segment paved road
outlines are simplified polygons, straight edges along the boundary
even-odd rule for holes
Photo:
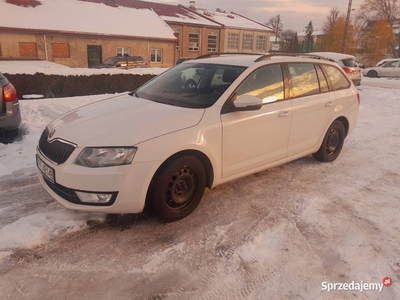
[[[329,164],[319,163],[310,156],[285,165],[226,184],[207,192],[198,209],[189,217],[178,222],[166,224],[151,216],[145,215],[112,216],[104,223],[93,223],[88,229],[67,235],[61,234],[46,244],[30,249],[12,249],[12,256],[0,264],[0,299],[208,299],[400,299],[400,184],[400,163],[397,156],[400,145],[400,99],[385,98],[382,91],[371,90],[363,91],[371,96],[364,98],[358,127],[346,140],[344,148],[338,160]],[[0,183],[0,227],[37,212],[57,210],[61,208],[41,187],[35,177]],[[394,282],[391,287],[384,287],[383,293],[338,291],[328,293],[320,288],[322,282],[355,282],[381,283],[384,276],[391,276]]]

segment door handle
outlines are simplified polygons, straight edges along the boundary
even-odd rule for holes
[[[287,117],[289,114],[289,112],[287,111],[283,112],[282,112],[278,114],[278,117]]]
[[[333,105],[333,101],[329,101],[331,102],[328,102],[324,105],[327,107],[329,107]]]

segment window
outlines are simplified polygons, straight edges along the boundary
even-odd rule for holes
[[[319,83],[316,71],[313,64],[307,64],[301,63],[299,64],[288,64],[289,69],[291,77],[291,86],[292,84],[291,95],[293,97],[298,97],[316,94],[319,93]]]
[[[51,45],[53,54],[53,58],[70,58],[70,53],[69,44],[67,43],[52,43]]]
[[[207,51],[210,52],[217,52],[218,46],[217,48],[218,40],[218,33],[214,32],[210,32],[208,35],[208,42]]]
[[[323,65],[323,69],[326,71],[328,78],[329,78],[332,85],[333,90],[337,90],[344,89],[348,88],[350,85],[350,83],[346,75],[343,74],[340,70],[333,66],[327,65]]]
[[[35,43],[24,42],[20,42],[19,45],[19,53],[20,57],[38,57],[37,50],[37,44]]]
[[[265,51],[266,47],[266,37],[264,36],[257,36],[256,44],[256,48],[257,50],[261,50]]]
[[[397,65],[399,61],[390,61],[392,62],[388,62],[382,65],[383,68],[395,68]]]
[[[151,52],[151,62],[162,63],[162,49],[152,49]]]
[[[231,33],[229,33],[228,36],[228,48],[233,49],[238,49],[239,47],[239,34]]]
[[[244,35],[243,40],[243,49],[250,50],[254,49],[253,48],[253,35]]]
[[[316,65],[317,73],[320,85],[320,92],[328,92],[329,90],[328,84],[326,79],[324,75],[320,66],[318,65]]]
[[[190,33],[189,36],[189,51],[198,51],[199,49],[199,33]]]
[[[246,78],[240,86],[237,91],[237,99],[244,95],[252,95],[258,97],[263,100],[264,104],[273,102],[284,99],[284,87],[282,71],[281,65],[271,65],[264,67],[260,68],[253,72],[250,76]]]
[[[120,56],[130,56],[130,48],[128,47],[118,47],[116,48],[117,54],[115,55]]]
[[[177,39],[176,44],[176,50],[179,51],[180,47],[180,29],[178,28],[174,28],[176,29],[172,29],[174,30],[174,34]]]

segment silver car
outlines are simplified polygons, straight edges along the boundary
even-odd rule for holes
[[[0,142],[11,142],[12,138],[18,135],[18,130],[21,123],[21,117],[17,92],[15,88],[7,79],[1,72],[0,74]]]
[[[331,52],[314,52],[310,54],[320,55],[318,56],[324,57],[332,61],[337,63],[345,72],[347,75],[353,82],[358,87],[361,83],[361,69],[356,61],[354,56],[353,55]]]
[[[371,77],[399,77],[400,79],[400,58],[398,59],[394,59],[386,62],[382,64],[382,65],[364,69],[362,73],[363,73],[364,76]]]

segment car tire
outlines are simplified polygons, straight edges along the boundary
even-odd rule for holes
[[[345,128],[342,122],[336,119],[331,125],[327,131],[324,138],[322,143],[319,149],[313,156],[316,160],[323,162],[331,162],[335,160],[339,155],[342,149],[344,143],[345,135]]]
[[[378,77],[378,73],[376,71],[372,70],[373,71],[370,71],[367,73],[367,77],[376,78]]]
[[[206,174],[205,169],[200,160],[193,156],[185,155],[164,163],[156,173],[153,178],[149,187],[146,199],[146,207],[158,217],[166,222],[173,222],[184,218],[193,212],[201,201],[206,185]]]
[[[196,88],[197,86],[196,81],[192,79],[188,79],[190,80],[187,80],[185,84],[185,88],[188,89]]]

